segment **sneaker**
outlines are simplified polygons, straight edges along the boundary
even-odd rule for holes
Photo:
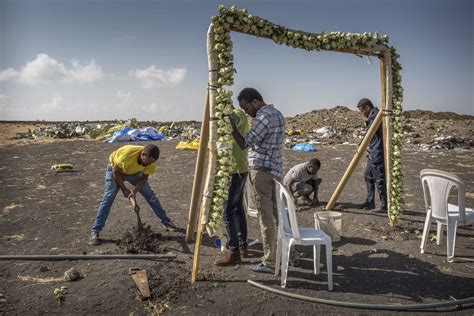
[[[263,262],[259,262],[259,263],[254,264],[250,266],[250,269],[255,272],[260,273],[273,273],[273,270],[265,265]]]
[[[89,245],[94,245],[92,246],[100,245],[99,234],[100,233],[96,231],[92,231],[89,240]]]
[[[236,253],[225,251],[222,256],[214,261],[214,265],[221,266],[227,266],[241,263],[241,259],[240,254],[239,252],[234,252]]]
[[[247,245],[243,245],[239,246],[239,252],[241,257],[244,258],[248,258],[248,252]]]
[[[163,225],[166,229],[168,231],[173,232],[177,231],[177,228],[171,220],[165,223],[163,223]]]

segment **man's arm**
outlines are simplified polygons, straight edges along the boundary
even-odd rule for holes
[[[143,174],[139,179],[132,193],[133,198],[135,198],[136,195],[142,188],[147,181],[149,175],[147,174]]]
[[[264,115],[260,115],[253,119],[252,126],[250,132],[244,137],[239,133],[234,122],[233,122],[231,118],[231,124],[233,128],[232,134],[236,142],[242,150],[253,145],[261,143],[263,139],[268,132],[269,121]]]
[[[313,184],[313,192],[314,194],[312,203],[314,204],[318,204],[319,202],[318,195],[319,183],[319,179],[314,179],[312,180]]]
[[[120,167],[117,166],[119,165],[115,165],[113,168],[113,176],[118,185],[121,189],[123,194],[127,199],[131,193],[131,192],[125,185],[123,179],[123,175],[122,175]]]
[[[242,150],[248,147],[243,136],[238,132],[237,128],[233,123],[232,125],[232,129],[233,127],[232,134],[233,136],[235,141]]]

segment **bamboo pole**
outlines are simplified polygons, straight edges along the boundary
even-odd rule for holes
[[[193,241],[196,227],[197,216],[199,212],[198,204],[200,200],[202,190],[204,167],[207,149],[207,145],[209,138],[209,91],[207,88],[206,92],[205,103],[200,135],[200,141],[194,175],[192,194],[190,203],[185,241],[189,243]]]
[[[385,124],[384,131],[386,135],[386,140],[384,140],[385,173],[386,175],[387,199],[387,205],[388,211],[390,208],[392,195],[391,197],[392,169],[392,124],[391,120],[392,114],[392,109],[393,87],[391,64],[391,57],[390,50],[388,49],[384,51],[385,81],[386,88],[385,93],[386,93],[385,100],[385,108],[383,120]],[[389,225],[393,227],[395,223],[389,218]]]
[[[379,111],[377,115],[372,124],[368,130],[363,140],[356,151],[356,153],[349,165],[338,185],[335,191],[331,197],[326,207],[326,210],[332,210],[336,201],[344,188],[352,173],[369,144],[380,125],[382,120],[382,111]]]
[[[203,193],[198,223],[198,229],[196,239],[192,271],[192,284],[196,283],[198,270],[200,253],[203,231],[205,230],[206,218],[211,204],[213,192],[214,177],[216,166],[216,139],[217,133],[215,121],[213,118],[215,117],[215,100],[217,80],[217,72],[218,66],[216,53],[214,48],[215,44],[213,33],[214,28],[214,24],[211,23],[208,30],[207,37],[207,48],[209,72],[209,85],[208,89],[209,93],[209,114],[210,118],[209,127],[209,137],[208,148],[209,152],[208,165],[205,184]]]
[[[388,145],[389,147],[387,129],[388,128],[387,124],[388,124],[386,113],[387,106],[386,101],[386,96],[387,98],[386,92],[387,84],[386,75],[385,60],[383,56],[380,60],[380,69],[381,91],[381,102],[382,120],[383,142],[384,156],[385,176],[385,180],[387,195],[387,211],[388,213],[389,192],[388,173],[390,161],[390,156],[388,156]]]

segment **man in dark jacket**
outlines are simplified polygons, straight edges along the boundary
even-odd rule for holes
[[[384,157],[382,125],[380,125],[369,144],[367,151],[368,152],[366,169],[364,173],[364,176],[367,188],[367,197],[365,202],[360,206],[365,209],[375,209],[375,188],[376,186],[380,197],[380,208],[374,211],[378,213],[387,213],[387,195],[385,177]],[[357,105],[358,110],[367,118],[366,127],[367,125],[367,131],[373,123],[379,110],[373,106],[372,102],[368,99],[364,98],[359,101]]]

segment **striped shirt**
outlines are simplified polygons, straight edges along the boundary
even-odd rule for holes
[[[249,148],[248,156],[250,169],[252,169],[268,171],[276,177],[280,178],[282,175],[282,151],[285,127],[284,118],[281,112],[276,109],[273,105],[268,104],[263,106],[257,111],[256,116],[253,120],[251,130],[245,137],[246,144]]]

